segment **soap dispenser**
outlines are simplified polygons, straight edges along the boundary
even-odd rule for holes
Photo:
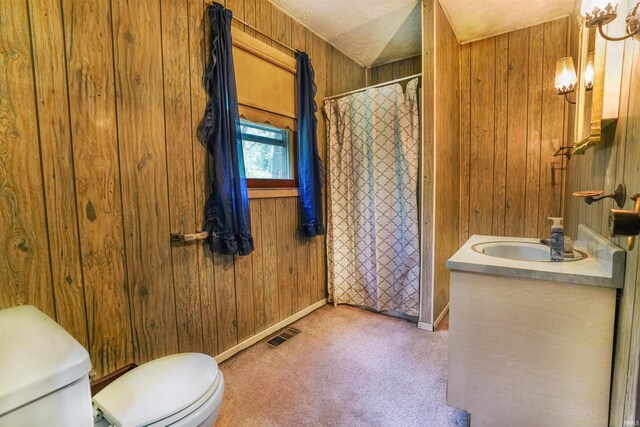
[[[550,244],[550,257],[552,261],[564,261],[564,236],[563,219],[559,217],[550,217],[548,218],[552,223],[551,227]]]

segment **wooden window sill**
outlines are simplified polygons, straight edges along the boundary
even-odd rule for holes
[[[248,195],[249,199],[279,198],[292,197],[299,197],[299,192],[298,188],[248,188]]]

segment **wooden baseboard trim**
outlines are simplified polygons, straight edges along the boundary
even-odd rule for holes
[[[434,331],[434,325],[429,323],[423,322],[418,322],[418,326],[417,324],[418,329],[429,331]]]
[[[449,303],[447,303],[447,304],[443,310],[437,318],[434,323],[434,329],[437,328],[440,323],[449,311]]]
[[[215,357],[216,362],[220,363],[245,349],[260,341],[283,328],[307,315],[321,307],[327,304],[327,300],[324,299],[302,310],[259,333],[220,354]]]

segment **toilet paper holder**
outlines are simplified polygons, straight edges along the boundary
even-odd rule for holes
[[[633,210],[624,210],[612,209],[609,214],[609,233],[611,237],[628,236],[627,243],[627,250],[630,251],[634,249],[637,237],[640,232],[640,193],[638,193],[631,197],[631,198],[635,203]]]

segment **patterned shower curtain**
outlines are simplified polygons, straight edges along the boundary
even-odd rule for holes
[[[348,304],[370,308],[380,312],[389,311],[417,317],[419,312],[419,246],[417,189],[419,137],[418,79],[408,82],[405,94],[399,84],[372,89],[325,103],[329,139],[328,148],[328,207],[327,238],[329,294],[335,304]]]

